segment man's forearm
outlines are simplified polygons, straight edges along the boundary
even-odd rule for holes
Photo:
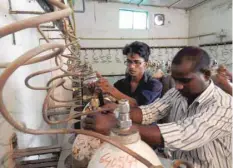
[[[135,125],[134,123],[133,127],[136,127],[138,129],[142,139],[144,141],[150,145],[163,145],[163,139],[160,132],[159,127],[156,125]]]
[[[224,89],[224,91],[232,96],[232,87],[229,82],[224,82],[226,83],[221,83],[221,87],[223,91]]]
[[[142,122],[143,117],[141,109],[138,107],[131,107],[130,110],[130,117],[133,122],[139,124],[143,123]]]

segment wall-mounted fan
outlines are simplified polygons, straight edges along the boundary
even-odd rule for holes
[[[164,25],[165,21],[165,17],[164,14],[155,14],[154,17],[154,21],[155,25],[161,26]]]

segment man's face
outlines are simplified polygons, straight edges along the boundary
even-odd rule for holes
[[[144,59],[137,54],[129,54],[127,57],[127,59],[125,63],[126,63],[129,75],[134,76],[135,76],[135,77],[144,73],[146,68],[147,64]]]
[[[175,81],[176,85],[176,88],[184,97],[189,98],[196,97],[205,90],[208,79],[205,75],[199,72],[192,72],[192,62],[190,61],[183,61],[183,63],[179,65],[172,64],[171,68],[172,76]]]

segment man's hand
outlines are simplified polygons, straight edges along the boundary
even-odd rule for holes
[[[108,81],[108,80],[104,78],[97,72],[96,74],[99,79],[96,83],[96,86],[100,88],[101,89],[103,93],[107,93],[110,94],[113,89],[115,89]]]
[[[227,84],[228,84],[228,79],[226,75],[222,73],[218,73],[216,76],[216,83],[220,85],[224,85],[223,86]]]
[[[109,135],[110,133],[111,128],[112,128],[116,125],[117,121],[114,114],[110,112],[110,113],[105,114],[101,113],[97,113],[93,115],[88,115],[84,120],[83,125],[84,129],[92,130],[105,135]]]
[[[105,109],[103,108],[110,109],[114,109],[111,111],[101,112],[104,113],[113,113],[113,112],[117,107],[118,105],[115,103],[111,103],[113,102],[109,103],[111,102],[106,103],[105,101],[105,106],[104,104],[101,108]]]

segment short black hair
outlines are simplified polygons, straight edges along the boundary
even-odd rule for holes
[[[192,67],[193,72],[198,72],[207,73],[208,77],[210,74],[209,75],[210,67],[210,57],[206,51],[198,47],[190,46],[186,46],[188,47],[185,47],[178,52],[173,59],[172,64],[179,65],[183,63],[183,61],[189,61],[193,62],[193,67]]]
[[[149,55],[151,54],[150,47],[145,43],[137,41],[134,42],[130,44],[125,46],[123,50],[123,55],[133,54],[137,54],[141,57],[144,58],[144,59],[147,63],[149,59]]]

